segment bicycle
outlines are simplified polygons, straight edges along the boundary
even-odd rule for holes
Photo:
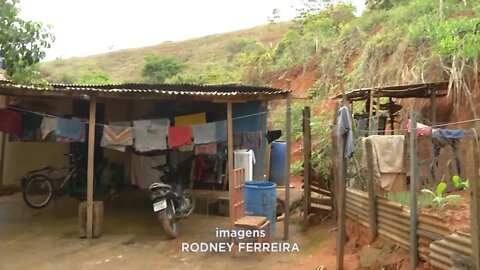
[[[35,209],[40,209],[46,207],[52,199],[69,194],[81,200],[86,200],[86,194],[74,194],[75,191],[81,189],[86,189],[86,170],[81,165],[81,161],[82,157],[75,158],[73,154],[64,154],[70,157],[71,165],[64,167],[45,166],[39,169],[30,171],[21,179],[22,183],[23,199],[28,206]],[[63,177],[55,177],[55,174],[66,169],[70,170],[67,175]],[[94,184],[94,191],[96,187]]]

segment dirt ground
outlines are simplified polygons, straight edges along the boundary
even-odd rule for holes
[[[298,243],[300,253],[273,253],[261,255],[244,254],[234,258],[230,253],[181,253],[181,243],[228,241],[215,238],[215,228],[228,228],[229,220],[225,217],[196,214],[181,223],[179,238],[174,240],[167,239],[159,223],[152,214],[150,201],[143,191],[137,191],[129,196],[121,196],[113,201],[106,201],[103,234],[101,238],[89,240],[78,238],[78,201],[70,198],[61,198],[43,210],[34,210],[27,207],[18,193],[13,195],[0,197],[0,269],[50,269],[140,269],[219,269],[258,269],[261,264],[261,269],[315,269],[319,266],[323,265],[332,270],[335,264],[335,234],[332,229],[333,224],[325,224],[311,228],[305,233],[301,232],[298,218],[292,218],[289,243]],[[347,270],[356,269],[356,257],[347,255]],[[277,237],[276,242],[282,242],[283,222],[279,222],[276,227]]]

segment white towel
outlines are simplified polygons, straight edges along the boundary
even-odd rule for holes
[[[167,149],[167,139],[166,139],[168,131],[168,127],[162,127],[158,126],[151,128],[141,128],[135,127],[133,134],[134,134],[134,146],[137,151],[142,152],[146,152],[156,150],[163,150]]]
[[[216,141],[216,125],[215,121],[210,123],[202,124],[198,124],[192,125],[192,132],[194,139],[194,143],[197,144],[206,144],[211,143]]]

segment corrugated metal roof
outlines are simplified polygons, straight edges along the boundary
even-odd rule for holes
[[[285,98],[290,91],[270,87],[248,86],[236,84],[210,85],[176,84],[140,84],[136,83],[120,84],[92,85],[62,84],[51,84],[44,87],[21,85],[16,85],[4,80],[0,82],[0,94],[7,95],[42,95],[65,96],[88,95],[96,95],[108,98],[122,97],[154,99],[159,98],[171,98],[180,96],[191,97],[219,98],[234,97],[249,99],[274,99]]]

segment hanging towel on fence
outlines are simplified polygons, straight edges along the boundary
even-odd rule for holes
[[[17,111],[6,109],[0,109],[0,131],[9,134],[13,134],[18,135],[21,133],[22,123],[22,113]]]
[[[127,146],[133,145],[133,137],[132,128],[129,126],[125,126],[125,123],[112,123],[109,125],[105,125],[103,130],[103,134],[101,142],[101,146],[120,151],[125,152]]]
[[[282,131],[280,130],[275,130],[271,131],[267,131],[266,136],[266,137],[268,144],[269,144],[278,139],[282,136]]]
[[[174,120],[175,126],[184,126],[188,125],[201,124],[206,123],[206,113],[204,112],[200,113],[192,114],[181,116],[175,117]]]
[[[416,126],[417,130],[417,136],[430,136],[432,132],[432,127],[419,123],[418,122]],[[412,128],[411,125],[411,121],[409,118],[406,126],[409,133],[411,133]]]
[[[133,124],[134,128],[150,128],[158,126],[165,127],[169,127],[170,125],[170,120],[167,118],[159,118],[161,119],[157,119],[139,120],[133,121]]]
[[[168,129],[168,127],[155,126],[150,128],[134,127],[133,136],[134,134],[134,146],[137,151],[142,152],[146,152],[156,150],[163,150],[167,149],[167,144],[166,140]]]
[[[168,143],[170,148],[175,148],[191,144],[192,132],[192,130],[190,126],[182,126],[178,127],[169,127],[168,132]]]
[[[215,142],[216,138],[216,126],[215,122],[211,122],[213,123],[200,124],[192,125],[192,130],[195,144],[206,144],[210,143]]]
[[[42,139],[46,139],[48,135],[56,130],[57,122],[57,118],[48,117],[44,117],[41,124],[42,138]]]
[[[373,173],[376,182],[383,190],[390,191],[398,179],[405,175],[404,168],[404,135],[371,135],[363,140],[370,140],[372,144]]]
[[[241,133],[242,138],[241,141],[241,148],[248,149],[253,149],[261,147],[262,141],[262,133],[260,132],[243,132],[245,133]]]
[[[216,142],[220,142],[227,141],[227,121],[223,120],[225,121],[219,121],[215,122],[215,130],[216,128],[215,140]]]
[[[204,154],[215,154],[217,151],[217,144],[207,144],[203,145],[196,145],[195,148],[195,155]]]
[[[84,123],[79,119],[67,119],[58,117],[57,119],[57,123],[55,133],[58,136],[77,141],[81,141],[83,135],[84,138],[85,134],[85,123]]]
[[[344,158],[348,158],[352,157],[354,150],[353,140],[352,123],[350,113],[348,107],[344,106],[339,109],[339,110],[337,114],[337,135],[340,136],[346,136],[346,142],[344,152]]]

